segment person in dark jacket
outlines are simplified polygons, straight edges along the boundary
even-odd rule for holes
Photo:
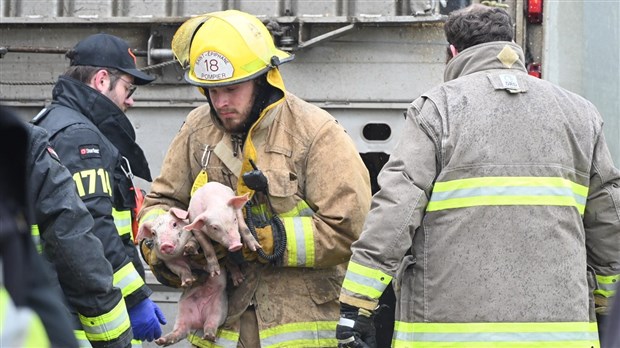
[[[61,161],[70,171],[77,187],[78,194],[94,219],[93,233],[102,241],[106,257],[114,270],[114,286],[121,289],[128,310],[134,338],[150,341],[161,336],[161,325],[166,322],[161,309],[148,297],[153,293],[144,283],[144,269],[133,241],[132,228],[132,209],[136,206],[133,181],[134,175],[151,182],[150,171],[144,153],[137,143],[134,129],[124,112],[133,105],[132,95],[136,85],[143,85],[152,82],[154,78],[136,69],[136,59],[127,43],[118,37],[102,33],[89,36],[78,43],[67,55],[71,62],[70,66],[53,88],[53,102],[31,120],[48,131],[51,143]]]
[[[46,275],[48,268],[36,251],[26,219],[27,210],[26,175],[26,161],[28,146],[28,134],[23,121],[7,108],[0,105],[0,162],[7,165],[0,166],[0,347],[59,347],[68,348],[79,347],[72,333],[68,314],[63,305],[62,295],[49,281]]]
[[[93,219],[84,204],[77,195],[75,184],[69,172],[61,163],[54,150],[49,143],[46,130],[28,123],[30,140],[27,164],[28,200],[31,206],[29,222],[34,223],[32,230],[36,243],[53,267],[53,271],[49,273],[51,282],[61,289],[76,320],[74,324],[78,341],[82,347],[91,345],[95,347],[129,347],[133,337],[129,318],[121,290],[113,286],[113,270],[106,258],[101,241],[92,233]]]

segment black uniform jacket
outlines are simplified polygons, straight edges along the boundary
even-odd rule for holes
[[[112,215],[113,208],[119,211],[133,208],[135,204],[133,194],[129,189],[131,182],[122,171],[123,157],[127,158],[134,174],[146,180],[151,181],[149,168],[143,153],[135,141],[135,133],[129,119],[109,98],[79,81],[61,76],[53,90],[53,103],[39,113],[32,122],[48,130],[51,143],[63,164],[69,169],[77,186],[79,194],[94,219],[93,233],[102,241],[106,257],[116,272],[131,261],[144,280],[144,269],[130,235],[120,238]],[[150,295],[152,291],[143,283],[139,288],[125,295],[126,304],[130,308]]]
[[[12,111],[0,106],[0,176],[0,285],[5,287],[16,307],[32,309],[40,318],[46,330],[50,342],[53,347],[73,348],[78,346],[72,331],[68,314],[63,304],[63,298],[58,288],[53,286],[47,278],[48,264],[44,263],[35,248],[26,219],[28,202],[26,172],[26,164],[28,148],[28,133],[24,124]],[[17,319],[8,317],[8,321]],[[9,341],[3,343],[9,345]],[[4,346],[1,341],[0,346]]]
[[[43,128],[29,124],[30,138],[30,148],[27,172],[28,188],[28,198],[32,208],[30,221],[38,226],[44,254],[55,270],[50,275],[51,281],[61,287],[73,314],[76,312],[88,317],[96,317],[108,313],[118,304],[122,297],[120,289],[113,287],[113,269],[105,257],[101,241],[92,233],[93,219],[76,192],[76,185],[69,172],[60,162],[54,150],[49,143],[47,133]],[[131,343],[132,335],[130,328],[113,342],[105,342],[107,347],[125,347]],[[79,320],[75,317],[74,328],[80,329]]]

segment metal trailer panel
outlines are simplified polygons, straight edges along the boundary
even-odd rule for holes
[[[546,1],[544,5],[543,78],[555,83],[590,100],[598,109],[605,122],[604,130],[606,139],[616,166],[620,166],[620,63],[620,5],[619,1],[606,1],[587,0],[583,1],[568,1],[564,2]]]
[[[258,15],[271,17],[288,16],[330,17],[339,16],[356,16],[360,15],[371,16],[392,16],[411,12],[413,7],[429,8],[438,5],[438,1],[361,0],[207,0],[139,0],[1,0],[0,5],[0,12],[2,17],[28,17],[32,16],[51,17],[59,16],[72,17],[103,18],[110,17],[147,17],[190,16],[207,12],[229,9],[237,9]]]

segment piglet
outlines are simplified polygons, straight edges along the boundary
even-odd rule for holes
[[[226,285],[226,272],[224,268],[220,273],[213,277],[207,278],[206,282],[202,283],[196,283],[191,287],[184,290],[179,300],[177,317],[175,323],[173,331],[166,335],[154,341],[161,346],[167,346],[178,342],[186,337],[190,331],[202,329],[205,332],[202,338],[206,340],[215,341],[217,329],[223,324],[227,315],[228,305],[228,299],[225,291]]]
[[[188,225],[187,216],[187,212],[177,208],[171,208],[168,213],[159,216],[154,220],[143,223],[140,227],[137,237],[138,241],[147,238],[152,238],[154,245],[154,251],[158,257],[166,264],[168,268],[180,278],[182,287],[189,287],[196,279],[192,274],[190,265],[191,263],[187,255],[192,255],[197,253],[197,242],[192,233],[183,228]]]
[[[248,200],[248,195],[236,196],[231,188],[216,182],[209,182],[197,190],[192,197],[189,204],[188,212],[190,224],[184,227],[185,230],[191,230],[205,253],[207,261],[207,271],[213,276],[221,271],[210,240],[217,242],[232,252],[242,249],[241,239],[250,250],[255,251],[261,246],[252,235],[244,221],[242,210],[243,206]]]

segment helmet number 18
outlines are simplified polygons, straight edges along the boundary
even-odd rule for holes
[[[196,77],[203,80],[212,81],[224,80],[232,77],[234,72],[234,68],[229,59],[217,52],[213,51],[206,51],[198,57],[194,66],[195,71],[194,72]]]

